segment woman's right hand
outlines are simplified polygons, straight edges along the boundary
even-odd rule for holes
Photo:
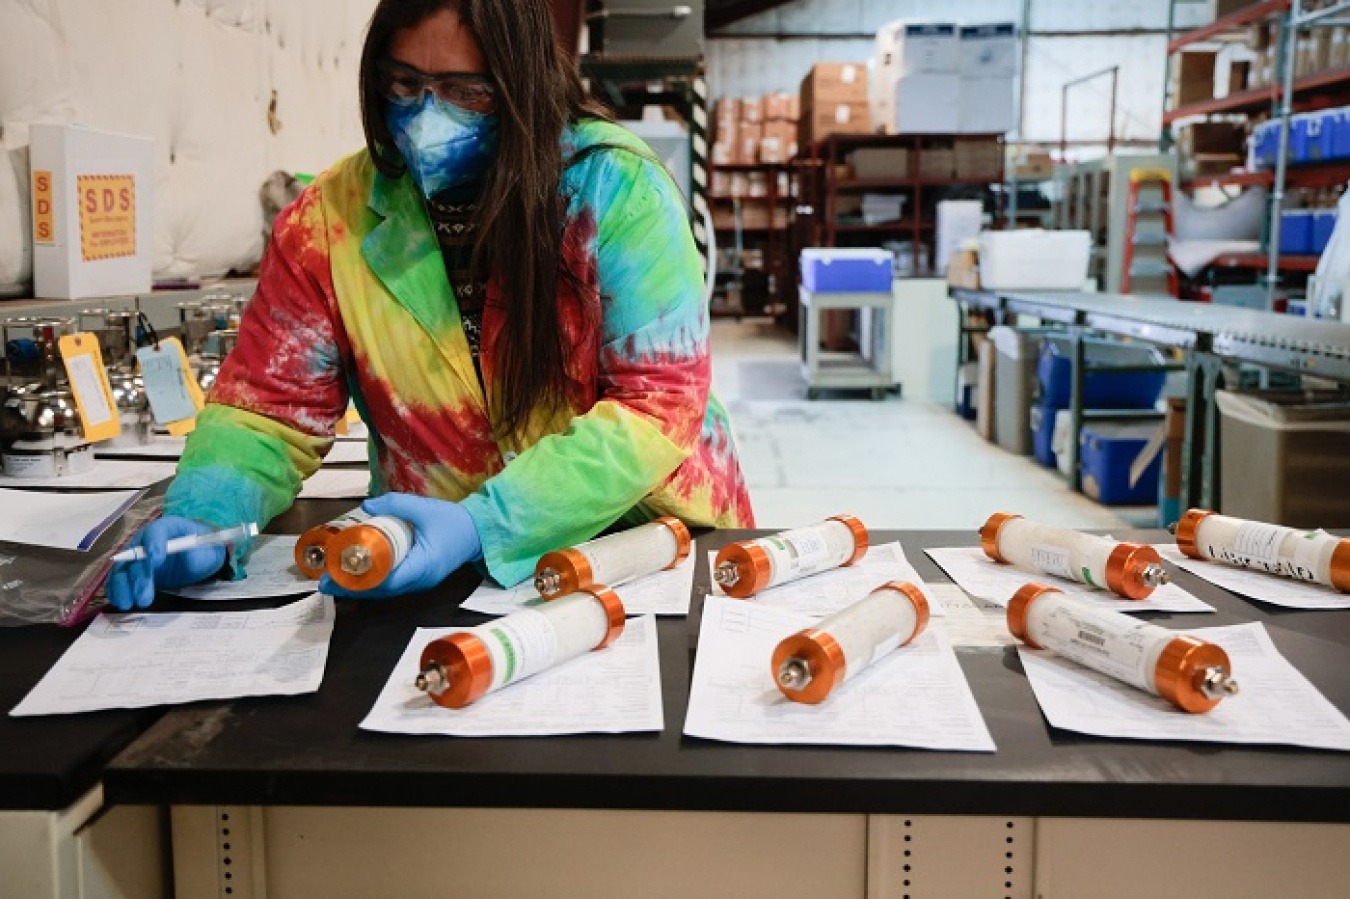
[[[226,548],[220,545],[200,547],[173,554],[166,553],[165,545],[171,538],[210,533],[214,528],[196,520],[175,516],[168,516],[156,520],[142,528],[128,544],[127,549],[139,546],[144,548],[146,558],[114,564],[107,579],[106,590],[110,606],[123,611],[150,606],[158,588],[183,586],[204,580],[220,570],[226,561]]]

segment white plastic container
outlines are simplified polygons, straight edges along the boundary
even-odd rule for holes
[[[1091,245],[1090,233],[1086,231],[1053,231],[1030,229],[1013,231],[985,231],[980,234],[980,272],[982,287],[997,290],[1081,290],[1087,278]]]

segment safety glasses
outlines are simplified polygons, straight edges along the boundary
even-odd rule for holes
[[[448,73],[428,74],[395,60],[383,60],[378,65],[382,91],[390,102],[400,105],[412,105],[420,102],[428,90],[440,100],[478,113],[492,113],[495,107],[495,87],[487,76],[468,73]]]

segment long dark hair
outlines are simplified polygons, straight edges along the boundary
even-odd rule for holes
[[[565,354],[557,294],[559,276],[578,286],[581,274],[566,269],[562,251],[564,204],[558,192],[564,165],[560,145],[561,133],[570,122],[589,117],[609,119],[606,109],[588,97],[573,62],[559,48],[547,0],[380,0],[371,18],[361,58],[359,76],[361,111],[367,146],[376,168],[387,177],[401,177],[406,167],[388,129],[378,68],[396,31],[415,26],[443,8],[454,11],[478,43],[495,86],[500,135],[496,160],[485,180],[476,215],[478,227],[473,263],[476,276],[488,275],[498,284],[507,324],[493,346],[501,369],[501,387],[495,398],[495,428],[500,437],[522,430],[535,408],[558,409],[566,402]],[[582,321],[593,321],[593,310],[583,309]]]

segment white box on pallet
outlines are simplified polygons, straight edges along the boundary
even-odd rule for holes
[[[923,73],[903,76],[894,84],[894,120],[890,133],[905,134],[949,134],[959,131],[961,98],[961,78],[954,73],[932,74]]]
[[[1012,79],[1017,75],[1018,42],[1016,25],[1010,22],[962,25],[959,31],[959,70],[963,78],[981,79],[998,77]]]
[[[1082,290],[1087,277],[1091,246],[1091,237],[1089,231],[1048,231],[1037,228],[1011,231],[985,231],[980,234],[980,272],[982,288],[998,290]]]
[[[151,139],[110,133],[74,125],[34,124],[30,130],[35,293],[38,298],[73,299],[149,292],[152,288],[154,181],[154,143]]]
[[[1016,128],[1016,96],[1014,88],[1017,71],[1017,28],[1012,22],[962,26],[959,34],[961,91],[958,130],[962,133],[1001,134]]]

